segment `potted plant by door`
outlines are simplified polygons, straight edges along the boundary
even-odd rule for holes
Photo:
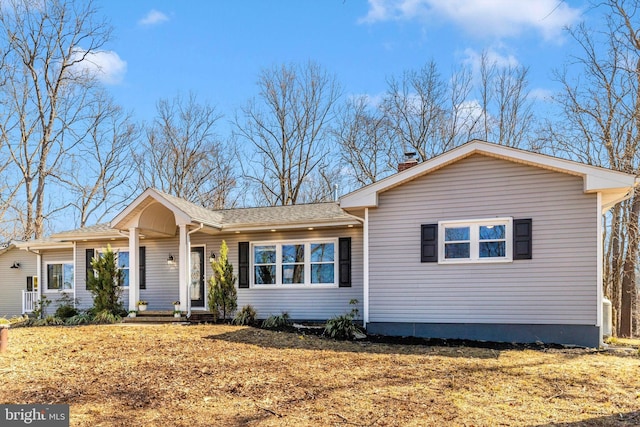
[[[173,302],[174,308],[175,311],[179,311],[180,309],[180,301],[175,301]]]
[[[180,318],[181,316],[182,315],[180,310],[174,310],[174,317],[176,318]]]
[[[129,310],[129,317],[134,318],[135,318],[137,314],[137,310]]]
[[[143,311],[147,310],[148,303],[146,302],[148,301],[141,300],[137,302],[137,304],[139,311]]]

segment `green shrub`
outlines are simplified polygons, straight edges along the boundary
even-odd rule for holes
[[[65,305],[61,305],[56,309],[55,313],[55,317],[65,320],[72,317],[77,315],[78,314],[78,310],[72,306],[64,304]]]
[[[236,325],[250,325],[254,324],[257,314],[256,310],[250,305],[245,305],[247,306],[243,306],[241,310],[237,312],[232,322]]]
[[[40,298],[40,300],[36,302],[34,311],[32,313],[35,318],[40,319],[46,317],[46,309],[52,302],[51,300],[46,297],[48,296],[42,295]]]
[[[94,318],[92,323],[97,324],[113,324],[121,321],[121,316],[114,314],[108,310],[103,310],[95,314]]]
[[[358,299],[352,299],[349,303],[353,307],[349,313],[333,317],[326,322],[325,327],[324,334],[331,338],[344,340],[355,338],[357,334],[362,334],[362,330],[354,323],[354,319],[358,317],[359,311],[357,308]]]
[[[213,275],[209,280],[208,289],[208,303],[209,309],[214,315],[217,321],[220,317],[224,321],[237,309],[237,292],[235,287],[236,277],[233,271],[233,266],[228,259],[228,248],[224,239],[220,248],[220,256],[211,263]]]
[[[120,297],[122,292],[123,278],[123,273],[117,264],[117,255],[109,246],[103,251],[101,256],[92,258],[91,265],[96,274],[89,274],[87,286],[93,297],[93,305],[96,313],[99,314],[105,310],[116,316],[124,310]]]
[[[284,312],[279,315],[272,315],[263,321],[262,327],[268,329],[284,329],[288,327],[291,323],[289,318],[289,314],[286,312]]]
[[[66,319],[65,322],[66,325],[74,326],[75,325],[89,324],[93,322],[93,318],[91,314],[84,312],[86,313],[79,313]]]
[[[356,324],[354,324],[353,319],[350,314],[346,314],[342,315],[336,316],[326,321],[324,333],[330,338],[343,340],[348,339],[353,339],[357,334],[362,332]]]

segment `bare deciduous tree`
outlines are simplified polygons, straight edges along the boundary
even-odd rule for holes
[[[76,224],[82,228],[90,222],[100,222],[109,214],[122,208],[132,197],[134,193],[131,189],[129,180],[133,177],[134,168],[131,159],[131,146],[135,144],[139,136],[138,126],[133,123],[132,118],[106,96],[96,100],[91,106],[91,113],[87,118],[88,122],[87,127],[88,131],[83,140],[69,157],[65,165],[66,171],[64,181],[71,197],[71,204],[77,217]]]
[[[98,53],[110,37],[111,27],[99,18],[91,1],[69,0],[55,0],[43,2],[20,0],[10,0],[3,3],[0,9],[0,45],[5,53],[5,63],[1,70],[0,104],[4,107],[0,115],[0,131],[10,157],[16,178],[13,183],[22,192],[12,205],[25,211],[17,211],[13,219],[21,222],[22,238],[43,237],[46,218],[67,207],[48,197],[49,186],[60,182],[61,166],[68,154],[82,141],[88,105],[92,104],[96,81],[95,75],[82,66],[90,55]]]
[[[513,65],[500,66],[489,58],[486,52],[483,52],[480,58],[480,83],[479,90],[480,106],[482,113],[482,119],[479,132],[482,139],[504,145],[514,147],[520,146],[530,134],[534,117],[532,109],[532,102],[529,98],[529,93],[527,81],[528,67]]]
[[[602,30],[597,32],[582,24],[571,30],[570,34],[580,47],[580,55],[572,58],[571,64],[575,67],[563,69],[557,73],[557,80],[563,84],[563,92],[556,98],[564,113],[562,126],[551,125],[556,151],[588,163],[638,175],[640,139],[640,37],[637,33],[635,19],[639,10],[638,1],[608,0],[593,6],[593,11],[604,14]],[[640,193],[637,189],[629,200],[614,207],[608,220],[607,235],[605,239],[605,293],[612,301],[615,313],[614,324],[618,335],[627,337],[633,335],[633,310],[637,292],[636,279],[638,263],[638,219],[640,211]]]
[[[392,78],[388,80],[388,90],[381,107],[391,126],[401,146],[396,149],[397,157],[406,151],[415,151],[423,161],[448,150],[447,141],[443,140],[443,131],[447,126],[447,83],[440,74],[433,60],[418,71],[411,70],[404,73],[401,79]]]
[[[365,96],[361,96],[348,100],[337,121],[334,132],[334,136],[340,147],[340,156],[342,161],[347,167],[351,185],[358,187],[370,184],[396,171],[396,165],[392,164],[393,152],[397,150],[397,141],[387,118],[375,106],[371,106],[369,98]]]
[[[272,205],[287,205],[315,201],[313,194],[326,194],[306,187],[316,185],[327,186],[322,180],[310,179],[313,173],[320,173],[323,164],[327,162],[329,127],[334,115],[334,107],[341,93],[335,78],[312,62],[303,66],[282,66],[263,70],[258,83],[260,94],[243,108],[235,121],[237,136],[248,142],[253,160],[243,165],[245,177],[260,187],[257,203]]]
[[[472,139],[478,138],[510,146],[518,146],[524,141],[529,139],[533,121],[532,102],[528,97],[526,77],[527,69],[523,67],[509,66],[503,67],[489,61],[487,53],[483,53],[480,59],[477,76],[473,75],[473,66],[462,67],[454,71],[449,78],[443,78],[432,60],[418,71],[406,71],[400,79],[390,78],[387,92],[381,104],[375,108],[367,104],[366,99],[351,100],[336,128],[335,134],[342,148],[341,159],[351,168],[356,184],[365,185],[395,171],[404,151],[416,152],[423,161],[440,154]]]
[[[230,196],[236,184],[233,166],[231,159],[233,154],[220,139],[216,133],[216,126],[221,117],[214,106],[199,102],[194,94],[190,94],[187,99],[179,95],[172,100],[162,99],[157,104],[157,117],[151,126],[146,130],[146,138],[134,156],[141,188],[153,187],[172,195],[180,197],[208,208],[221,209],[232,204]]]

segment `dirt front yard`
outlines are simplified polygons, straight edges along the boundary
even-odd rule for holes
[[[508,350],[336,342],[312,336],[219,325],[187,326],[112,326],[20,328],[10,330],[8,351],[0,355],[0,403],[66,403],[71,405],[71,426],[441,426],[640,425],[640,359],[637,352],[621,354],[601,353],[589,350]]]

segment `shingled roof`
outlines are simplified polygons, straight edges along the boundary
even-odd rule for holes
[[[353,221],[353,217],[342,210],[336,203],[331,202],[329,203],[322,203],[267,207],[246,208],[234,209],[219,211],[223,216],[222,225],[223,229],[228,227],[241,225],[246,226],[275,225],[274,226],[286,224],[304,224],[316,222],[328,222],[344,220],[347,221]]]
[[[155,190],[160,196],[193,219],[196,222],[201,222],[212,225],[217,224],[221,224],[223,221],[220,211],[210,210],[181,198],[168,194],[158,190]]]
[[[80,236],[87,235],[94,235],[98,234],[103,235],[112,235],[119,236],[118,231],[111,228],[109,223],[100,223],[91,226],[87,226],[75,229],[63,231],[58,233],[55,233],[50,236],[52,238],[59,238]]]
[[[340,208],[338,204],[334,202],[268,207],[239,208],[219,210],[211,210],[163,192],[153,189],[152,192],[146,191],[154,197],[159,197],[190,218],[193,223],[203,223],[223,231],[228,230],[245,230],[271,228],[293,228],[315,226],[355,225],[359,224],[358,220]],[[89,238],[123,237],[120,231],[111,227],[111,223],[100,223],[94,225],[53,234],[49,239],[58,240],[77,240]],[[138,201],[144,205],[149,203],[148,198],[142,199]]]

